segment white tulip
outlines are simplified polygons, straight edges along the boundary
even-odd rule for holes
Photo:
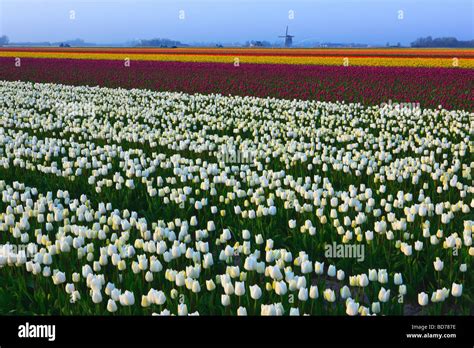
[[[91,295],[93,303],[97,304],[102,302],[102,295],[100,291],[92,291],[92,295]]]
[[[378,298],[380,302],[388,302],[388,301],[390,297],[390,290],[386,290],[383,286],[379,291]]]
[[[401,273],[395,273],[394,276],[394,283],[395,285],[399,285],[403,283],[403,281]]]
[[[318,288],[317,286],[311,286],[310,289],[310,298],[313,299],[317,299],[319,297],[319,293]]]
[[[261,288],[257,285],[256,284],[249,287],[250,291],[251,298],[255,300],[258,300],[262,296],[262,292]]]
[[[348,301],[346,304],[346,314],[353,316],[358,315],[360,305],[354,301]]]
[[[426,306],[428,303],[428,295],[426,293],[422,292],[418,294],[418,303],[422,306]]]
[[[335,292],[331,289],[325,289],[323,293],[323,296],[326,301],[331,302],[335,302],[336,298],[335,296]]]
[[[453,282],[451,292],[452,296],[456,297],[460,297],[462,294],[463,286],[462,284],[458,284]]]
[[[225,294],[222,294],[221,297],[221,304],[226,307],[230,305],[230,299],[229,295]]]
[[[117,306],[115,301],[111,299],[109,299],[107,305],[107,311],[111,312],[112,313],[117,311]]]
[[[292,316],[298,316],[300,315],[299,310],[299,308],[290,308],[290,312],[289,315]]]
[[[436,271],[441,271],[444,267],[444,262],[439,259],[441,258],[437,257],[435,261],[433,263],[434,267]]]
[[[308,289],[304,287],[303,287],[299,289],[298,295],[298,299],[301,301],[307,301],[308,297]]]
[[[64,283],[66,280],[65,274],[63,272],[59,272],[59,271],[52,275],[53,283],[56,285]]]
[[[126,289],[125,293],[119,295],[119,300],[121,305],[124,306],[132,306],[135,302],[134,294],[131,292],[127,290]]]
[[[181,303],[179,304],[178,305],[178,315],[181,316],[187,316],[188,314],[188,309],[186,304],[185,303]]]
[[[240,316],[247,316],[247,309],[244,307],[240,306],[237,310],[237,315]]]
[[[243,282],[236,282],[234,291],[236,296],[243,296],[245,293],[245,283]]]

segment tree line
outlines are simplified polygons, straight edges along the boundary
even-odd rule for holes
[[[439,47],[440,48],[444,47],[453,48],[474,48],[474,40],[466,41],[460,41],[453,37],[449,37],[433,38],[430,36],[423,38],[419,38],[411,43],[411,47],[421,48],[422,47],[431,47],[435,48]]]

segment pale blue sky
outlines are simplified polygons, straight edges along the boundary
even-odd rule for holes
[[[474,9],[473,0],[185,0],[0,0],[0,34],[8,35],[11,41],[60,41],[77,38],[81,38],[89,42],[108,43],[117,43],[135,39],[144,39],[156,37],[175,39],[183,42],[212,41],[231,42],[253,40],[277,41],[288,24],[295,43],[303,40],[328,42],[355,42],[373,44],[382,44],[386,42],[407,44],[421,36],[454,36],[462,40],[474,39]],[[75,11],[75,20],[70,19],[70,10]],[[180,10],[184,11],[185,19],[179,20]],[[294,19],[289,19],[289,10],[294,10]],[[399,10],[403,11],[403,19],[399,19]]]

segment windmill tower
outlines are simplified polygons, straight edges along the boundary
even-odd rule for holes
[[[293,35],[289,35],[288,32],[288,25],[286,28],[286,34],[283,36],[279,36],[279,38],[284,38],[285,40],[285,47],[291,47],[292,43]]]

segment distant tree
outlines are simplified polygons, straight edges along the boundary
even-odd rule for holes
[[[433,41],[431,36],[429,36],[425,38],[419,38],[417,39],[413,42],[411,44],[412,47],[432,47],[432,43]]]
[[[453,37],[434,38],[434,40],[431,36],[427,36],[429,37],[415,39],[415,41],[411,43],[411,46],[421,48],[421,47],[434,48],[440,48],[444,47],[455,48],[474,48],[474,40],[466,41],[460,41]]]
[[[0,37],[0,46],[3,45],[7,45],[9,42],[9,38],[5,35],[4,35]]]
[[[250,40],[252,41],[247,41],[245,44],[246,47],[271,47],[272,45],[271,43],[267,41],[255,40]]]
[[[188,46],[178,41],[168,39],[156,38],[155,39],[145,40],[141,40],[139,44],[137,44],[137,46],[142,47],[159,47],[163,48],[172,47],[170,48]]]

